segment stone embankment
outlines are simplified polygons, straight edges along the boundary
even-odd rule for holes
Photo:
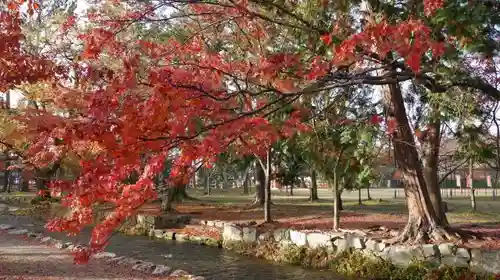
[[[200,221],[201,225],[208,230],[217,230],[221,233],[219,239],[211,237],[180,234],[171,230],[150,228],[147,234],[152,237],[163,239],[171,239],[181,241],[189,241],[207,245],[220,245],[227,248],[233,248],[243,244],[247,247],[271,242],[281,247],[295,246],[313,249],[322,248],[336,256],[344,251],[357,251],[373,259],[382,259],[402,267],[406,267],[416,262],[428,263],[436,267],[443,265],[468,268],[472,271],[479,273],[500,274],[500,251],[492,251],[477,249],[462,248],[452,243],[446,243],[437,245],[431,244],[412,246],[391,245],[381,240],[370,239],[361,232],[317,232],[283,229],[261,232],[255,227],[249,226],[242,226],[230,223],[225,223],[221,221]]]
[[[431,244],[412,246],[390,245],[386,242],[367,238],[363,234],[351,232],[309,232],[285,229],[281,229],[260,233],[254,227],[243,227],[233,224],[225,224],[215,221],[205,221],[206,226],[217,227],[221,230],[224,244],[236,242],[253,243],[276,242],[285,247],[291,245],[302,246],[314,249],[319,248],[324,248],[335,254],[348,250],[358,251],[370,257],[383,259],[391,262],[399,266],[407,266],[417,261],[430,263],[437,266],[444,265],[459,267],[468,267],[473,271],[481,273],[500,274],[500,251],[490,251],[478,249],[461,248],[454,244],[446,243],[437,245]]]

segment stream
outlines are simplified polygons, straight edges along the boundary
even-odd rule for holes
[[[175,269],[183,269],[194,275],[203,276],[208,280],[230,280],[234,279],[243,280],[264,280],[299,279],[318,280],[322,279],[337,280],[344,280],[345,278],[328,271],[310,270],[295,266],[277,264],[254,258],[247,257],[225,250],[218,248],[168,240],[154,240],[140,236],[129,236],[117,234],[111,238],[110,243],[106,248],[107,251],[122,255],[169,266]],[[17,227],[43,233],[54,238],[70,242],[86,244],[90,235],[90,230],[85,230],[79,235],[75,237],[69,237],[62,233],[51,233],[44,230],[42,221],[25,216],[6,215],[0,215],[0,224],[10,224]]]

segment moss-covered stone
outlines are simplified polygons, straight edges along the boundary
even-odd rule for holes
[[[173,240],[175,235],[175,232],[168,231],[164,234],[163,238],[167,240]]]
[[[394,280],[457,280],[466,279],[485,280],[494,279],[489,275],[485,275],[475,274],[467,268],[463,268],[442,266],[438,268],[433,264],[421,261],[417,261],[411,264],[407,267],[399,267],[381,258],[377,259],[371,258],[359,251],[354,251],[344,251],[331,261],[330,265],[330,269],[340,274],[348,276],[356,279],[363,278],[378,280],[385,280],[389,279]]]
[[[189,239],[190,239],[188,235],[180,233],[176,233],[174,239],[175,240],[181,242],[189,241]]]
[[[123,227],[122,227],[120,231],[125,234],[127,235],[138,236],[148,236],[149,232],[149,229],[136,225],[137,226]]]
[[[434,264],[421,261],[416,261],[406,267],[399,267],[388,261],[374,255],[367,255],[364,251],[349,249],[335,255],[330,248],[324,247],[312,248],[290,244],[284,246],[280,243],[271,241],[267,242],[262,242],[257,245],[253,243],[237,242],[224,242],[224,248],[231,250],[244,255],[257,257],[280,263],[303,266],[308,268],[329,269],[339,274],[347,276],[354,279],[393,280],[457,280],[464,279],[489,280],[491,276],[475,274],[467,268],[448,267],[444,266],[438,268]]]

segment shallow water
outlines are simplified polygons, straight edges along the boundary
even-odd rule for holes
[[[242,256],[235,253],[217,248],[173,241],[154,240],[138,236],[127,236],[119,234],[112,237],[106,250],[114,253],[169,266],[175,269],[183,269],[197,276],[203,276],[208,280],[228,280],[232,279],[245,280],[261,280],[302,279],[313,280],[320,279],[341,280],[346,279],[327,271],[310,270],[294,266],[279,265],[262,260]],[[22,216],[0,215],[0,223],[6,223],[19,227],[43,232],[43,223],[28,217]],[[45,233],[56,238],[78,243],[87,243],[89,231],[85,230],[79,237],[68,237],[60,233]]]

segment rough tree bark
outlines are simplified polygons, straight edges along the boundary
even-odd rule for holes
[[[437,221],[440,225],[445,226],[449,225],[446,215],[439,184],[440,181],[438,172],[439,168],[439,151],[441,143],[441,121],[440,117],[439,106],[435,104],[431,104],[431,115],[430,121],[427,125],[427,129],[422,134],[422,158],[424,177],[430,200],[433,208],[436,213]]]
[[[163,190],[161,202],[161,210],[164,212],[175,212],[175,211],[172,206],[174,202],[181,202],[189,197],[186,192],[186,185],[180,185],[172,187]]]
[[[362,205],[362,195],[361,190],[363,189],[359,188],[358,189],[358,205]]]
[[[317,175],[315,170],[311,168],[311,185],[310,192],[309,201],[312,202],[319,200],[317,186]]]
[[[211,172],[208,168],[204,168],[204,173],[203,171],[204,179],[204,194],[210,196],[211,194]]]
[[[8,169],[10,165],[9,160],[6,159],[5,162],[4,179],[3,185],[2,192],[10,192],[10,179],[9,181],[11,171]],[[9,152],[5,152],[6,158],[8,153]]]
[[[438,241],[457,241],[458,238],[449,227],[437,214],[433,206],[425,180],[422,163],[419,157],[414,138],[408,120],[402,93],[398,83],[389,85],[389,90],[384,91],[384,104],[388,119],[393,119],[397,127],[392,133],[392,137],[394,150],[394,155],[404,183],[409,215],[407,224],[401,233],[393,242],[399,242],[420,243],[428,241],[429,238]]]
[[[257,162],[255,167],[257,183],[256,188],[255,199],[253,203],[255,205],[264,205],[265,196],[266,178],[265,172],[262,166],[259,162]]]
[[[246,168],[244,172],[242,182],[243,194],[249,194],[249,177],[251,168],[251,164],[249,164]]]
[[[59,160],[54,163],[50,168],[39,169],[35,169],[35,187],[36,187],[38,191],[43,190],[47,190],[48,188],[47,186],[56,173],[61,167],[61,161]],[[45,197],[50,197],[50,193],[49,192],[45,192]]]
[[[225,170],[222,170],[222,178],[223,180],[222,189],[230,189],[232,184],[231,183],[228,177],[227,171],[227,167]]]
[[[341,197],[342,191],[343,190],[338,187],[338,183],[337,183],[336,200],[338,205],[338,209],[339,211],[343,211],[344,210],[343,206],[343,202]]]

